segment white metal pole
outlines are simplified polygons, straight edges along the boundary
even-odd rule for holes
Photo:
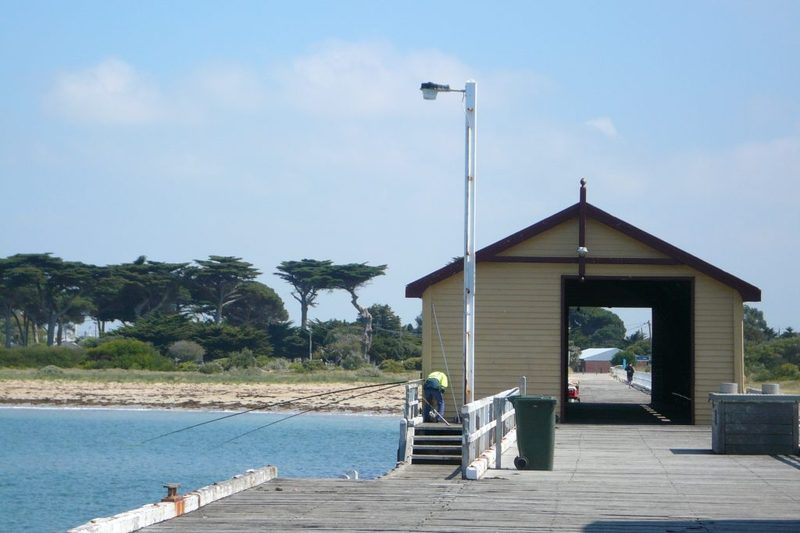
[[[465,230],[464,263],[464,336],[463,340],[464,350],[464,405],[473,402],[474,386],[474,348],[475,338],[474,334],[475,314],[475,195],[476,169],[476,81],[468,80],[465,85],[466,137],[465,185]]]

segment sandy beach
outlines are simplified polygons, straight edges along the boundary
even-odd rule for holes
[[[63,380],[21,380],[13,379],[0,381],[0,404],[70,407],[142,407],[164,409],[236,410],[263,408],[268,411],[296,411],[315,408],[321,412],[402,415],[405,388],[400,386],[367,394],[371,389],[354,390],[303,400],[298,398],[362,386],[363,383],[246,384],[194,383],[146,383],[98,382]]]

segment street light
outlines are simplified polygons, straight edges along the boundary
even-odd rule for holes
[[[313,359],[312,344],[312,333],[311,329],[310,324],[307,324],[305,329],[308,335],[308,348],[309,360]]]
[[[430,82],[422,83],[420,87],[425,100],[435,100],[439,92],[456,92],[464,94],[466,123],[465,152],[465,211],[464,234],[464,314],[463,349],[464,388],[463,405],[473,402],[474,384],[474,352],[475,272],[475,192],[476,170],[476,82],[468,79],[463,90],[451,89],[449,85],[443,85]]]

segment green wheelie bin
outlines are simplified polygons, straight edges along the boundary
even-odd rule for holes
[[[518,470],[553,470],[553,464],[555,433],[555,411],[556,399],[551,396],[530,395],[528,396],[512,396],[507,398],[514,406],[516,413],[518,457],[513,461]]]

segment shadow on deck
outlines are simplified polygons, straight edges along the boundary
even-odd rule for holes
[[[647,404],[625,403],[593,403],[583,402],[566,404],[564,423],[573,424],[603,424],[626,425],[649,425],[686,424],[690,423],[685,411],[666,405],[654,407]]]

